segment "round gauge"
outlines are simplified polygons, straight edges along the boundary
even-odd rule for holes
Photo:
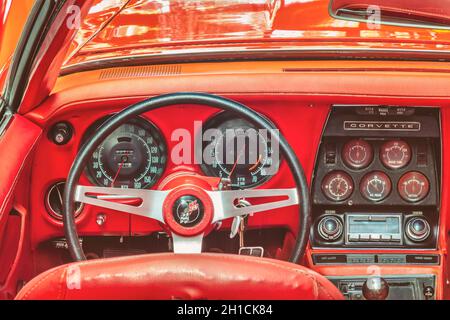
[[[380,150],[380,155],[382,163],[388,168],[393,169],[399,169],[405,167],[409,162],[411,158],[411,149],[409,145],[405,142],[400,140],[393,140],[387,142],[383,144]]]
[[[156,127],[141,118],[138,118],[123,125],[116,130],[102,142],[93,154],[88,164],[88,174],[92,182],[100,186],[110,187],[143,189],[153,186],[163,173],[167,159],[165,142]]]
[[[323,179],[321,187],[324,194],[328,199],[335,201],[343,201],[349,198],[353,191],[354,187],[352,178],[346,173],[341,171],[335,171],[330,173]]]
[[[392,185],[390,179],[385,173],[379,171],[375,171],[365,175],[361,181],[360,188],[361,193],[367,200],[376,202],[384,199],[391,193]]]
[[[398,183],[398,191],[400,195],[405,201],[412,202],[417,202],[422,200],[428,195],[430,187],[429,181],[425,175],[419,172],[413,171],[405,174],[401,177]]]
[[[231,188],[251,188],[261,184],[269,179],[278,169],[280,160],[278,151],[275,153],[272,147],[270,132],[263,130],[259,130],[251,123],[243,119],[231,117],[229,113],[224,112],[215,117],[207,126],[205,132],[205,136],[212,138],[203,144],[204,163],[200,166],[206,175],[219,177],[230,180]]]
[[[373,158],[373,151],[372,147],[369,143],[364,140],[360,139],[356,139],[348,142],[344,145],[342,152],[342,157],[345,164],[349,167],[355,169],[361,169],[366,167],[372,162]]]

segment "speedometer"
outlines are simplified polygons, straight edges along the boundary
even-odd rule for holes
[[[261,184],[269,179],[278,169],[280,159],[278,154],[272,145],[271,132],[260,130],[251,123],[243,119],[234,117],[227,112],[223,112],[209,122],[205,132],[213,130],[216,132],[215,138],[204,143],[203,147],[205,158],[210,158],[211,162],[202,164],[203,171],[208,175],[229,179],[233,188],[250,188]]]
[[[88,164],[88,175],[91,181],[97,185],[106,187],[129,188],[141,189],[153,186],[163,174],[167,158],[166,153],[166,145],[161,135],[155,126],[141,118],[138,118],[123,125],[106,138],[93,154]]]

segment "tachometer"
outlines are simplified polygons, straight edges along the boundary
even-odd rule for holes
[[[152,187],[163,173],[167,159],[165,142],[157,129],[151,123],[139,118],[120,127],[109,136],[95,151],[88,164],[88,175],[91,181],[99,186],[125,188],[134,188],[139,189]]]
[[[238,118],[234,118],[228,113],[224,112],[212,120],[205,129],[210,132],[215,131],[214,137],[209,141],[205,142],[203,146],[204,156],[208,161],[202,164],[202,170],[208,175],[229,179],[233,188],[250,188],[261,184],[271,177],[278,169],[279,161],[279,155],[273,152],[270,132],[263,132],[246,120]]]

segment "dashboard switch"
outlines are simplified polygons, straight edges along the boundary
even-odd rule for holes
[[[64,145],[68,143],[71,139],[73,135],[73,131],[72,127],[69,123],[65,122],[61,122],[54,125],[49,132],[49,137],[55,144],[60,145]]]
[[[427,154],[427,146],[424,144],[422,144],[417,147],[417,165],[423,167],[421,166],[426,166],[428,165]]]
[[[331,143],[326,145],[325,158],[325,163],[331,165],[336,164],[336,145],[333,143]]]

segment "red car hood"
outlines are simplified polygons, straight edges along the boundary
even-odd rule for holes
[[[222,50],[295,48],[302,47],[362,48],[448,50],[450,46],[450,31],[415,28],[396,27],[383,25],[376,29],[366,23],[333,19],[329,13],[329,0],[204,0],[200,1],[176,0],[147,1],[143,0],[95,0],[93,5],[81,28],[73,42],[64,64],[66,66],[103,59],[118,57],[141,55],[157,55],[175,53],[204,52]],[[407,9],[409,1],[404,1]]]

